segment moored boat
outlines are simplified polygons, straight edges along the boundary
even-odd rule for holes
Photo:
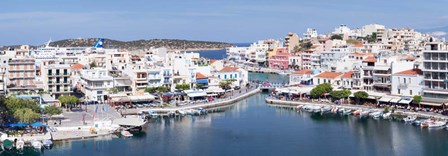
[[[42,148],[42,142],[37,140],[33,140],[31,143],[32,147],[39,150]]]
[[[2,149],[5,150],[11,150],[13,147],[13,142],[11,140],[5,139],[2,143]]]
[[[46,139],[45,141],[44,139],[42,143],[44,147],[49,148],[51,147],[53,143],[50,139]]]
[[[331,111],[332,107],[330,106],[324,106],[321,108],[321,112],[327,112]]]
[[[17,141],[15,146],[17,150],[23,150],[25,143],[23,140],[17,140]]]
[[[414,122],[417,118],[417,116],[407,116],[407,117],[403,119],[403,121],[408,122]]]
[[[374,119],[378,119],[384,114],[380,111],[376,112],[373,112],[368,115],[372,116]]]
[[[121,135],[125,137],[131,137],[134,135],[128,131],[124,130],[120,132]]]
[[[346,115],[350,115],[352,112],[353,111],[349,109],[345,109],[344,111],[343,109],[343,114]]]
[[[428,128],[437,128],[442,127],[446,125],[446,121],[434,121],[436,122],[432,122],[428,123]]]
[[[364,110],[366,111],[362,111],[360,114],[360,117],[367,117],[370,113],[370,111],[368,110]]]
[[[386,113],[385,112],[382,116],[383,119],[389,119],[390,118],[392,113],[390,112]]]
[[[361,114],[362,110],[357,110],[352,113],[352,114],[356,116]]]

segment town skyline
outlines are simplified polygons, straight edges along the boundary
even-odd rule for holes
[[[385,1],[373,2],[361,2],[349,0],[336,3],[329,3],[301,1],[288,1],[276,2],[264,0],[256,3],[250,2],[228,1],[223,2],[217,1],[197,1],[181,2],[177,1],[155,2],[147,2],[139,1],[131,3],[112,1],[84,1],[57,3],[50,0],[35,2],[30,2],[17,8],[17,1],[3,1],[0,21],[4,22],[0,35],[11,37],[0,39],[0,45],[24,44],[39,45],[51,39],[56,40],[71,38],[101,37],[127,41],[142,39],[179,39],[213,41],[219,41],[232,43],[251,42],[261,39],[270,38],[282,38],[286,32],[296,32],[300,34],[306,31],[308,27],[315,28],[321,33],[328,33],[341,24],[345,24],[351,28],[358,28],[367,24],[382,24],[389,28],[406,27],[418,29],[431,29],[447,26],[448,16],[443,13],[443,1],[435,0],[428,2],[415,1],[406,3]],[[277,28],[265,22],[276,22]],[[397,11],[393,8],[401,8]],[[413,10],[421,10],[417,13]],[[419,7],[424,5],[429,7]]]

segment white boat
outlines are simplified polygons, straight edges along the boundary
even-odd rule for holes
[[[313,112],[313,107],[311,106],[304,106],[303,109],[308,112]]]
[[[373,112],[369,114],[369,115],[375,119],[378,119],[384,114],[380,111],[376,112]]]
[[[432,122],[428,123],[428,128],[437,128],[442,127],[446,125],[446,121],[434,121],[436,122]]]
[[[23,140],[19,140],[17,141],[15,146],[17,150],[23,150],[25,143]]]
[[[36,149],[41,149],[43,145],[41,141],[35,140],[31,142],[31,145]]]
[[[188,114],[186,112],[182,110],[178,110],[177,112],[182,116],[184,116]]]
[[[407,116],[407,117],[403,119],[403,121],[408,122],[414,122],[417,118],[417,116]]]
[[[389,119],[392,113],[390,112],[384,114],[383,113],[382,118],[387,119]]]
[[[315,106],[313,107],[312,108],[313,112],[316,113],[321,111],[321,107],[319,106]]]
[[[345,109],[343,112],[344,115],[350,115],[352,112],[353,111],[349,109]]]
[[[332,107],[330,106],[324,106],[321,108],[321,112],[327,112],[331,111]]]
[[[370,111],[368,110],[364,110],[366,111],[362,111],[360,114],[360,117],[365,117],[369,115],[370,113]]]
[[[127,137],[131,137],[134,135],[128,131],[124,130],[120,132],[121,135]]]
[[[337,113],[342,113],[346,110],[343,108],[341,108],[337,110]]]
[[[53,142],[49,139],[45,139],[47,140],[43,140],[43,142],[42,142],[44,147],[48,148],[52,146]]]
[[[298,105],[296,108],[296,110],[301,110],[303,106],[304,105]]]

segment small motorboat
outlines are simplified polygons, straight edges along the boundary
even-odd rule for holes
[[[134,135],[128,131],[124,130],[120,132],[121,135],[125,137],[131,137]]]
[[[17,150],[23,150],[24,148],[25,142],[23,140],[19,140],[17,141],[15,146]]]
[[[422,120],[416,120],[411,123],[416,126],[420,126],[422,122],[424,122],[423,118]]]
[[[13,142],[11,140],[5,139],[2,143],[2,149],[5,150],[11,150],[13,147]]]
[[[330,106],[324,106],[321,108],[321,112],[327,112],[331,111],[332,107]]]
[[[361,114],[362,110],[357,110],[352,113],[352,114],[356,116]]]
[[[409,123],[410,123],[415,121],[417,118],[417,116],[407,116],[407,117],[402,120]]]
[[[188,115],[186,114],[188,113],[182,110],[178,110],[177,112],[182,116]]]
[[[446,125],[446,121],[434,121],[436,122],[432,122],[428,123],[428,128],[437,128],[442,127]]]
[[[428,119],[424,120],[420,123],[420,127],[425,128],[429,127],[430,124],[435,122],[435,121],[431,119]]]
[[[341,108],[337,110],[337,113],[342,113],[346,110],[343,108]]]
[[[384,114],[380,111],[376,112],[373,112],[369,114],[369,115],[375,119],[378,119]]]
[[[304,105],[298,105],[296,108],[296,110],[301,110],[303,106]]]
[[[304,110],[308,112],[313,112],[313,107],[311,106],[304,106],[303,109]]]
[[[352,112],[353,111],[349,109],[346,109],[343,111],[343,115],[350,115]]]
[[[389,119],[390,118],[392,113],[390,112],[386,113],[385,112],[382,116],[383,119]]]
[[[366,111],[362,111],[360,114],[360,117],[367,117],[370,113],[370,111],[368,110],[364,110]]]
[[[50,139],[45,139],[47,140],[43,140],[43,142],[42,142],[44,147],[49,148],[51,147],[53,143]]]
[[[34,139],[31,143],[32,147],[39,150],[41,149],[43,145],[41,141],[35,140]]]
[[[316,113],[321,112],[321,107],[319,106],[313,106],[312,109],[313,111],[312,112]]]

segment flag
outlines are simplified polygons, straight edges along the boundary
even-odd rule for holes
[[[98,105],[96,105],[95,113],[99,112],[98,111]]]
[[[106,105],[104,109],[105,112],[108,112],[108,106]]]

